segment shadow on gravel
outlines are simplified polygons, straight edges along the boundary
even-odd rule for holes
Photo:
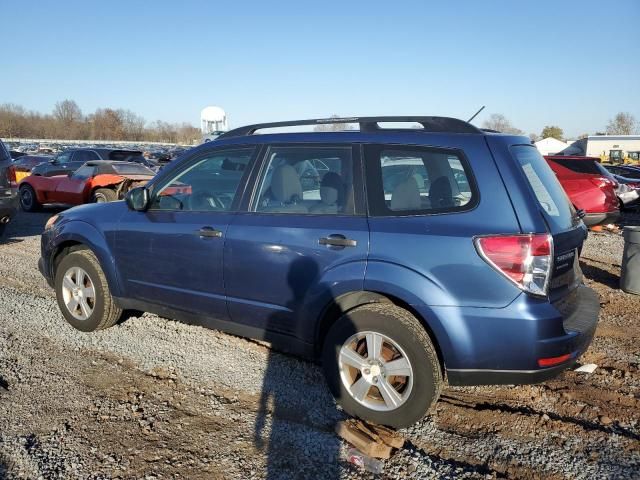
[[[48,219],[53,215],[58,213],[64,209],[60,207],[46,207],[40,212],[30,213],[19,210],[17,214],[7,226],[4,239],[1,244],[9,244],[22,242],[25,237],[37,236],[41,235],[44,230],[45,225]]]
[[[551,412],[541,412],[525,406],[513,406],[505,404],[475,403],[470,403],[448,395],[442,395],[440,401],[455,406],[472,409],[478,411],[494,411],[525,415],[533,417],[540,417],[545,414],[552,420],[575,424],[586,430],[593,431],[598,431],[610,434],[613,433],[635,440],[640,440],[640,435],[635,432],[619,426],[614,426],[608,427],[592,421],[561,415]]]
[[[313,398],[295,380],[304,377],[300,371],[287,372],[282,354],[270,349],[267,367],[265,373],[255,427],[254,440],[257,447],[267,451],[267,466],[266,479],[271,480],[290,478],[320,478],[327,480],[340,478],[340,452],[341,442],[333,431],[335,419],[342,416],[328,396],[326,402]],[[302,309],[310,289],[317,281],[319,270],[315,261],[307,257],[300,257],[292,262],[287,278],[291,294],[286,306],[292,312],[294,317],[303,314]],[[282,344],[282,337],[278,338],[274,333],[274,328],[283,324],[282,313],[275,313],[269,319],[265,340]],[[291,405],[291,397],[297,397],[301,404],[296,408]]]
[[[580,261],[580,266],[585,277],[596,282],[613,289],[619,289],[619,277],[601,268],[594,265],[591,265],[583,261]]]

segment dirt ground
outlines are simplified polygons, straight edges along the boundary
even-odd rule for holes
[[[340,460],[346,446],[331,433],[335,421],[345,417],[328,395],[318,366],[270,350],[258,343],[149,315],[130,319],[104,332],[85,335],[67,326],[57,308],[54,295],[37,271],[39,234],[51,211],[39,214],[21,214],[0,246],[0,478],[43,479],[65,478],[187,478],[192,479],[253,478],[369,478],[373,476]],[[600,294],[602,309],[595,340],[580,362],[599,365],[592,375],[571,371],[541,385],[445,389],[434,413],[406,431],[407,444],[385,463],[382,478],[508,478],[513,479],[640,478],[640,298],[618,290],[623,241],[619,233],[591,233],[580,259],[586,282]],[[640,225],[640,215],[625,214],[624,223]]]

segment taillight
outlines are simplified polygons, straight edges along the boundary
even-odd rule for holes
[[[475,244],[479,253],[491,266],[510,280],[523,290],[534,295],[546,295],[552,266],[552,255],[553,251],[552,238],[549,234],[525,234],[523,235],[505,235],[476,237]]]
[[[17,182],[16,169],[15,165],[12,165],[8,167],[7,172],[7,178],[11,187],[16,188],[17,186]]]

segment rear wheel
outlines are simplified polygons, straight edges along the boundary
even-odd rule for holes
[[[41,204],[38,202],[36,194],[34,189],[29,184],[25,184],[20,187],[19,194],[21,207],[24,211],[29,212],[33,212],[37,211],[41,208]]]
[[[420,323],[410,312],[391,304],[370,304],[353,309],[341,317],[330,329],[323,347],[323,366],[331,390],[337,400],[347,413],[375,423],[399,428],[409,426],[422,418],[436,402],[443,384],[441,369],[434,347],[428,335]]]
[[[95,203],[105,203],[115,201],[117,200],[117,193],[112,189],[99,188],[95,190],[93,194],[92,201]]]
[[[55,288],[58,305],[66,320],[77,329],[86,332],[103,329],[113,326],[122,317],[122,310],[117,307],[112,296],[105,276],[95,255],[89,250],[79,250],[71,253],[64,257],[56,269]]]

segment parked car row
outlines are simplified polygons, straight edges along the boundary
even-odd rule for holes
[[[128,191],[123,202],[86,205],[61,212],[49,219],[42,237],[40,271],[54,290],[63,316],[77,330],[92,331],[113,326],[128,309],[145,311],[271,342],[274,347],[321,360],[331,391],[347,413],[381,424],[403,428],[419,420],[435,403],[446,380],[451,385],[514,384],[542,382],[574,364],[591,343],[600,309],[598,296],[582,282],[578,259],[587,231],[553,171],[526,137],[485,132],[462,120],[438,117],[366,117],[331,120],[360,125],[360,131],[289,133],[268,133],[270,128],[322,124],[320,120],[254,125],[233,130],[182,155],[144,185]],[[617,212],[617,198],[598,186],[594,175],[590,182]],[[422,128],[381,128],[384,122],[417,122]]]

